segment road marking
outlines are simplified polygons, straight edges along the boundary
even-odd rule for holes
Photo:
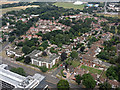
[[[57,77],[53,75],[52,75],[51,76],[55,78]]]

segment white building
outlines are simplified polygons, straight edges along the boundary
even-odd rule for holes
[[[46,66],[48,68],[52,68],[53,64],[54,66],[59,59],[61,57],[56,54],[52,54],[49,52],[47,52],[47,56],[42,56],[42,51],[38,50],[35,50],[33,51],[29,54],[25,56],[27,56],[31,57],[31,63],[38,66]]]
[[[14,55],[16,57],[20,57],[24,55],[25,54],[15,49],[6,49],[6,54],[9,56]]]
[[[20,75],[10,71],[6,69],[6,68],[9,66],[5,64],[1,64],[0,67],[0,81],[5,82],[3,83],[2,84],[6,83],[5,84],[4,86],[3,84],[2,87],[3,88],[7,87],[5,86],[6,85],[10,85],[14,88],[28,89],[27,88],[33,89],[38,86],[38,84],[44,80],[45,76],[43,76],[37,73],[33,76],[26,76],[28,77],[22,76]]]
[[[77,1],[72,4],[77,5],[82,5],[84,3],[80,1]]]

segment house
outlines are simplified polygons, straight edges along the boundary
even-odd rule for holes
[[[9,56],[14,55],[16,57],[22,57],[24,54],[18,50],[16,49],[10,48],[12,49],[6,49],[6,54]]]
[[[82,76],[82,75],[86,73],[86,71],[85,70],[80,68],[81,69],[75,68],[74,71],[74,75],[78,75],[78,74]]]
[[[120,82],[119,82],[116,80],[108,80],[108,83],[112,85],[112,88],[115,88],[120,86]]]
[[[39,50],[35,50],[33,51],[29,54],[24,57],[28,56],[31,57],[31,63],[38,66],[46,66],[48,68],[52,68],[53,64],[54,66],[59,59],[61,57],[56,54],[52,54],[48,51],[46,51],[47,55],[48,56],[43,56],[42,54],[43,52]]]
[[[117,47],[117,55],[120,55],[120,44],[118,44]]]

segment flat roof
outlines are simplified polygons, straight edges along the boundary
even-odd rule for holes
[[[42,75],[37,73],[33,76],[29,76],[25,77],[18,74],[10,71],[4,68],[7,68],[2,66],[8,66],[5,64],[1,64],[0,67],[0,81],[3,81],[14,86],[16,88],[20,88],[18,87],[25,88],[29,88],[34,87],[34,83],[35,85],[37,81],[39,83],[44,80],[45,76]]]
[[[55,58],[60,57],[56,54],[49,54],[46,56],[38,56],[40,55],[36,56],[36,54],[43,52],[39,50],[35,50],[33,51],[29,54],[25,56],[27,56],[31,57],[31,58],[39,61],[51,63]]]
[[[16,87],[17,85],[25,79],[25,77],[10,71],[2,68],[0,68],[0,80],[4,81]]]

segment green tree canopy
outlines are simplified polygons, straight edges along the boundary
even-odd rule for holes
[[[116,66],[111,66],[107,69],[106,74],[106,76],[110,79],[115,79],[119,81],[120,81],[120,65]]]
[[[69,90],[70,87],[69,84],[67,80],[60,80],[57,84],[57,86],[58,90]]]
[[[28,54],[30,50],[31,49],[27,46],[23,46],[22,51],[23,53]]]
[[[96,82],[90,74],[84,74],[82,77],[82,81],[83,79],[82,84],[87,88],[94,88],[96,86]]]
[[[81,82],[82,78],[80,75],[76,75],[75,78],[77,80],[75,80],[78,84],[78,86]]]
[[[61,61],[64,61],[67,57],[67,53],[63,52],[62,51],[61,57]]]
[[[71,55],[70,55],[74,60],[74,58],[78,58],[78,53],[76,51],[72,51]]]
[[[100,84],[99,90],[110,90],[112,87],[109,83],[105,82],[102,84]]]
[[[24,59],[24,63],[29,64],[31,62],[31,58],[28,56],[27,55]]]

